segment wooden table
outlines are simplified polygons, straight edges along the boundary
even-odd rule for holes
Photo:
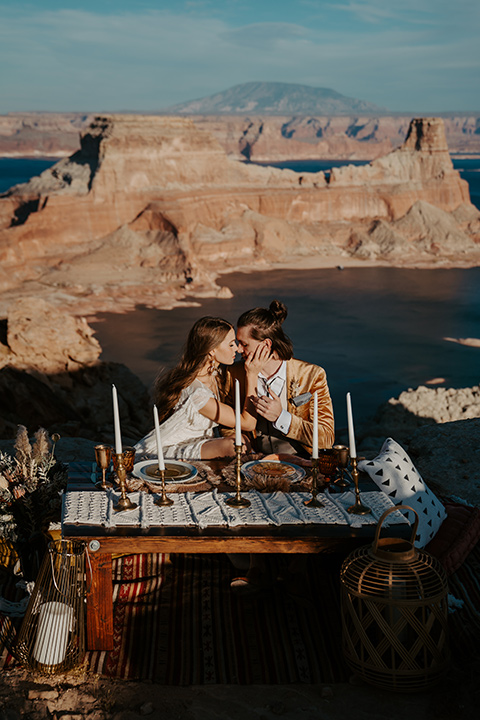
[[[136,554],[145,553],[316,553],[327,550],[343,549],[347,552],[356,546],[373,540],[376,525],[366,525],[356,529],[346,525],[322,525],[243,526],[234,528],[216,527],[201,529],[194,527],[156,527],[143,530],[139,527],[119,528],[109,528],[93,526],[63,525],[62,530],[63,538],[84,541],[88,547],[87,576],[87,646],[90,650],[113,650],[113,603],[112,554],[123,553]],[[385,535],[410,536],[409,525],[399,525],[392,528],[385,528]]]

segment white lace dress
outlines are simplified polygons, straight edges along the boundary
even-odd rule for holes
[[[191,385],[183,390],[171,416],[160,425],[161,439],[165,458],[180,459],[201,459],[201,448],[204,443],[215,436],[216,423],[200,414],[199,410],[204,407],[208,400],[215,397],[214,393],[197,378]],[[136,455],[136,460],[147,459],[151,457],[157,457],[157,447],[154,429],[135,445]]]

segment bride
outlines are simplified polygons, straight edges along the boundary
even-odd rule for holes
[[[235,424],[235,410],[222,401],[224,396],[224,366],[234,364],[237,347],[234,328],[230,323],[220,318],[205,317],[198,320],[191,329],[180,361],[177,366],[158,378],[155,385],[154,400],[158,410],[163,451],[166,457],[176,459],[205,459],[235,455],[234,439],[215,436],[218,425],[234,428]],[[252,431],[256,425],[256,413],[250,397],[256,396],[258,374],[269,352],[268,348],[261,346],[245,360],[246,380],[245,402],[241,414],[241,426],[243,431]],[[137,457],[157,457],[157,450],[154,429],[135,446]]]

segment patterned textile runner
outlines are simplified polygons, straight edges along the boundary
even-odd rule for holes
[[[252,490],[242,494],[251,501],[248,508],[232,509],[226,502],[234,493],[219,493],[216,489],[210,492],[171,494],[172,506],[164,508],[155,505],[153,496],[143,491],[130,493],[129,497],[137,506],[133,509],[117,514],[114,508],[120,496],[118,492],[111,490],[106,492],[69,490],[64,497],[62,519],[63,525],[102,526],[110,527],[129,526],[139,526],[145,529],[156,526],[207,527],[232,527],[258,525],[338,524],[359,527],[366,524],[375,525],[385,510],[395,507],[392,501],[386,494],[377,491],[362,493],[362,500],[371,510],[370,514],[362,516],[352,515],[346,509],[354,503],[354,494],[349,492],[333,496],[327,492],[321,496],[324,507],[318,508],[305,507],[305,502],[312,496],[308,493],[295,492],[289,493],[280,492],[264,493]],[[385,525],[408,522],[400,511],[395,511],[386,520]]]

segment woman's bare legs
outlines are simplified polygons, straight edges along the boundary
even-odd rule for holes
[[[212,459],[222,457],[235,457],[235,449],[234,438],[217,438],[206,441],[201,448],[201,459]],[[246,436],[242,434],[242,451],[243,453],[252,451],[250,442]]]
[[[231,438],[219,438],[206,441],[201,448],[201,459],[211,459],[221,457],[235,457],[235,451],[234,440]]]

